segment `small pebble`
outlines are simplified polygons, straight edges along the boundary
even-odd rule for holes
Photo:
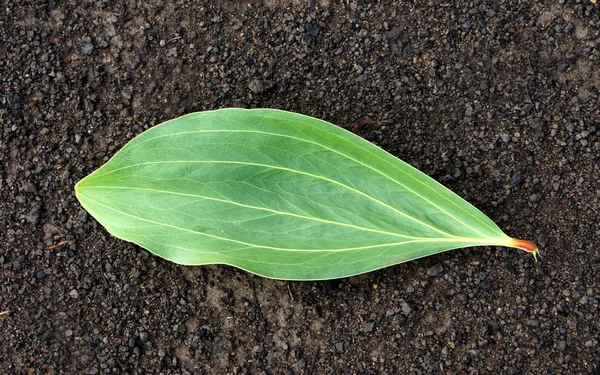
[[[518,187],[522,186],[523,181],[523,177],[519,174],[516,174],[512,176],[511,181],[511,185],[514,187]]]
[[[562,340],[558,342],[558,347],[559,351],[563,352],[566,348],[566,341]]]
[[[494,287],[493,286],[492,282],[486,279],[486,280],[481,281],[480,286],[483,290],[490,290]]]
[[[306,22],[305,24],[305,28],[308,33],[313,37],[317,37],[320,29],[316,26],[313,24],[309,22]]]
[[[403,313],[407,315],[411,313],[412,311],[412,309],[410,305],[405,301],[403,301],[401,308]]]
[[[443,267],[441,263],[437,263],[437,264],[429,268],[428,268],[426,272],[428,276],[432,277],[436,277],[437,276],[443,271]]]
[[[95,48],[93,44],[89,42],[87,43],[85,43],[81,48],[82,53],[86,55],[88,55],[92,54]]]
[[[252,93],[257,94],[262,93],[264,90],[265,92],[265,87],[263,81],[259,79],[254,79],[256,80],[251,81],[248,87]]]
[[[537,238],[537,242],[538,246],[543,247],[547,246],[548,238],[546,235],[542,234],[540,234]]]

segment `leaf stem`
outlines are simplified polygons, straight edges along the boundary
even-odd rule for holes
[[[533,255],[535,260],[537,261],[537,255],[539,255],[539,250],[537,246],[533,243],[529,241],[519,239],[511,238],[511,240],[508,246],[518,248],[528,252],[532,254]]]

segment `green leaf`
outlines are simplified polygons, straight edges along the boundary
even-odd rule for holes
[[[136,137],[103,166],[79,182],[75,188],[77,197],[86,210],[116,237],[133,242],[161,257],[180,264],[229,264],[265,277],[294,280],[330,279],[355,275],[456,248],[485,245],[518,247],[536,254],[538,249],[529,242],[510,238],[480,211],[426,175],[388,153],[355,135],[324,121],[298,114],[268,109],[223,109],[190,114],[154,127]]]

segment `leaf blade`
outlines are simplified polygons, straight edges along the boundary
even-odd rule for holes
[[[375,146],[354,135],[323,121],[282,111],[227,109],[188,115],[162,124],[143,133],[128,144],[105,165],[78,183],[75,193],[84,207],[114,235],[133,242],[164,258],[183,264],[230,264],[267,277],[301,280],[345,277],[459,247],[482,245],[507,245],[511,240],[487,216],[424,174]]]

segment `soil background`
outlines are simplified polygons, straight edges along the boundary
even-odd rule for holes
[[[352,0],[140,1],[0,1],[0,374],[397,374],[559,374],[600,374],[600,247],[595,240],[599,237],[600,177],[600,11],[587,1],[356,1]],[[476,248],[453,251],[356,277],[325,282],[287,282],[264,279],[228,266],[184,267],[164,261],[135,246],[111,237],[76,201],[73,186],[144,129],[186,113],[223,107],[271,107],[307,114],[350,129],[356,120],[367,117],[375,121],[363,130],[366,138],[440,181],[489,215],[509,235],[536,241],[544,257],[536,263],[526,252],[501,248]]]

